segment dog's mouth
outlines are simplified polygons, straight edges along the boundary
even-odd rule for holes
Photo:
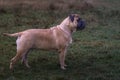
[[[83,30],[84,29],[86,25],[85,26],[85,21],[84,21],[80,18],[76,21],[78,22],[77,26],[77,30]]]

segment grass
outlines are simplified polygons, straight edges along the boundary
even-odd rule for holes
[[[51,0],[48,0],[50,1],[44,3],[44,1],[40,4],[50,4],[50,6],[46,6],[39,9],[38,8],[34,8],[34,4],[32,9],[30,9],[27,7],[14,6],[12,4],[11,7],[7,7],[7,5],[0,9],[0,63],[0,80],[120,80],[120,21],[120,11],[119,7],[115,7],[119,5],[119,0],[105,0],[107,1],[101,0],[97,0],[100,1],[98,6],[98,3],[88,3],[89,7],[85,5],[81,6],[77,6],[66,2],[62,1],[55,1],[55,3],[67,4],[69,6],[64,9],[52,4],[51,5]],[[31,69],[27,69],[24,65],[22,65],[20,61],[16,64],[15,69],[14,71],[10,71],[9,68],[9,64],[10,60],[16,53],[16,46],[15,42],[16,38],[8,37],[2,35],[3,32],[7,32],[11,33],[20,31],[25,30],[31,28],[48,28],[52,26],[58,25],[64,18],[70,14],[71,13],[76,13],[80,14],[82,18],[86,20],[87,25],[86,29],[82,31],[78,31],[73,34],[73,44],[71,44],[68,50],[66,58],[66,62],[68,65],[67,70],[64,71],[60,69],[59,64],[58,56],[57,52],[53,51],[49,51],[35,50],[31,51],[28,57],[29,61],[30,66],[31,64]],[[78,2],[76,3],[81,4],[79,0]],[[55,8],[59,8],[58,10]]]

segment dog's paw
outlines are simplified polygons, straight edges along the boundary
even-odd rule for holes
[[[11,70],[13,70],[13,64],[11,62],[9,68]]]
[[[31,65],[30,67],[27,63],[26,66],[27,68],[31,68]]]
[[[61,66],[62,71],[63,70],[65,70],[67,69],[63,66]]]

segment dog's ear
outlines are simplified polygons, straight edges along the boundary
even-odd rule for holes
[[[71,14],[70,13],[69,17],[72,22],[74,21],[74,18],[75,16]]]

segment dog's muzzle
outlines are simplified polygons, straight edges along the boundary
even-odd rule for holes
[[[83,21],[83,20],[79,18],[77,21],[78,22],[77,26],[77,30],[83,30],[84,29],[86,25],[85,26],[85,21]]]

